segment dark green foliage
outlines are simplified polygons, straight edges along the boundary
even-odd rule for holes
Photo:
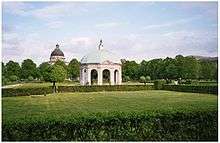
[[[31,76],[35,79],[37,76],[38,75],[36,65],[31,59],[27,59],[22,62],[21,71],[21,77],[24,79],[28,79],[29,76]]]
[[[19,64],[18,63],[13,61],[9,61],[5,66],[4,69],[4,73],[7,78],[8,78],[13,75],[18,76],[16,77],[20,77],[21,72],[21,68]]]
[[[72,59],[68,65],[68,75],[70,79],[77,79],[75,78],[79,77],[80,71],[80,64],[77,59]]]
[[[139,78],[138,74],[139,70],[139,64],[134,61],[124,61],[122,65],[122,71],[123,77],[128,76],[129,76],[130,79],[134,80],[138,80]]]
[[[2,97],[7,97],[18,96],[22,96],[37,95],[42,95],[46,93],[47,94],[52,93],[52,87],[39,87],[37,88],[3,88],[2,91]]]
[[[152,85],[146,85],[148,86],[142,85],[112,85],[114,86],[108,85],[105,85],[101,86],[59,86],[58,88],[58,92],[88,92],[105,91],[133,91],[146,90],[150,90],[154,89],[154,86]]]
[[[28,79],[29,81],[33,81],[34,80],[32,76],[29,76]]]
[[[66,70],[67,70],[67,66],[64,61],[58,60],[57,60],[54,65],[57,65],[61,66]]]
[[[217,80],[218,76],[218,64],[214,62],[208,61],[200,61],[200,66],[201,64],[199,74],[200,79],[212,79]]]
[[[18,77],[15,75],[11,75],[10,77],[9,75],[9,80],[13,82],[18,80]]]
[[[44,119],[40,119],[34,118],[21,120],[3,121],[2,126],[2,140],[5,141],[218,141],[218,115],[217,111],[198,111],[196,112],[191,112],[185,113],[181,112],[167,113],[158,113],[154,114],[142,113],[114,113],[106,115],[102,114],[98,114],[86,116],[80,116],[76,118],[70,116],[66,118],[58,119],[52,118]]]
[[[211,86],[213,85],[164,85],[163,88],[165,90],[177,91],[186,92],[201,93],[216,94],[217,96],[218,92],[218,86],[216,85]]]
[[[166,82],[165,80],[155,80],[154,82],[154,86],[156,90],[160,90],[163,89],[163,85],[167,83]]]

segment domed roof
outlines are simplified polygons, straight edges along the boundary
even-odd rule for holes
[[[51,56],[64,56],[64,53],[59,49],[59,45],[57,44],[55,49],[54,50],[51,54]]]
[[[107,50],[101,49],[96,49],[98,50],[94,50],[86,55],[81,59],[81,64],[97,63],[99,64],[107,61],[109,62],[121,64],[120,58],[119,58],[113,53]]]

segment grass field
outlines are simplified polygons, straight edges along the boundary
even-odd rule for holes
[[[54,95],[51,94],[46,96],[34,96],[12,97],[6,97],[2,98],[2,106],[3,120],[13,120],[25,118],[33,118],[37,117],[41,118],[48,117],[62,118],[70,116],[79,115],[86,115],[96,113],[111,114],[109,113],[118,111],[123,112],[141,112],[145,111],[149,113],[160,112],[185,112],[209,110],[217,110],[217,96],[207,94],[189,93],[167,91],[149,90],[147,91],[140,91],[118,92],[103,92],[81,93],[65,93]]]

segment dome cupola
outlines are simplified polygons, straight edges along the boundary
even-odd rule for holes
[[[58,44],[57,44],[55,49],[54,50],[51,54],[51,56],[63,56],[64,58],[64,54],[60,49]]]
[[[117,64],[121,64],[120,58],[117,57],[116,54],[113,53],[109,51],[104,49],[103,46],[102,40],[100,40],[100,45],[99,43],[98,49],[96,49],[92,51],[83,57],[80,62],[82,63],[80,64],[100,64],[104,62],[108,62]]]

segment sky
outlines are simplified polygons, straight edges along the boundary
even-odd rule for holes
[[[139,62],[156,58],[174,57],[180,54],[186,56],[190,55],[211,56],[217,56],[218,44],[218,31],[217,2],[3,2],[2,7],[2,34],[3,40],[2,47],[2,59],[4,63],[12,60],[20,63],[24,60],[28,58],[32,59],[38,65],[43,62],[49,61],[51,52],[55,49],[55,45],[58,43],[65,56],[67,62],[76,57],[79,60],[86,54],[98,47],[101,38],[103,41],[104,49],[108,50],[114,53],[122,59],[133,60]]]

